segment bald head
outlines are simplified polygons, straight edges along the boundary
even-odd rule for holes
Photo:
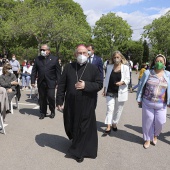
[[[88,51],[85,45],[79,45],[78,47],[77,45],[76,52],[76,57],[80,55],[86,55],[84,56],[88,57]]]

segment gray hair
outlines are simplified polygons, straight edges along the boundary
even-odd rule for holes
[[[50,46],[47,44],[42,44],[41,47],[44,46],[48,47],[47,48],[47,50],[50,50]]]

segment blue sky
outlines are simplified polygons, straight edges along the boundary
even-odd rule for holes
[[[102,14],[106,14],[109,12],[113,12],[117,14],[119,16],[126,20],[133,30],[134,32],[132,36],[133,41],[134,40],[139,40],[141,35],[143,31],[143,27],[146,25],[151,24],[154,19],[158,18],[162,15],[163,15],[170,10],[170,0],[73,0],[76,2],[80,4],[84,11],[85,15],[87,15],[87,20],[91,26],[94,26],[96,21],[99,20],[102,15]]]

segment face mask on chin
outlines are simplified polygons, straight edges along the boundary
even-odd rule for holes
[[[84,55],[80,55],[77,57],[77,61],[79,64],[83,64],[87,62],[87,57]]]
[[[41,51],[41,56],[47,57],[45,56],[47,56],[46,51]]]

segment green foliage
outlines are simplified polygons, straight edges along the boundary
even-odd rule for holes
[[[85,44],[92,43],[95,47],[95,53],[102,57],[104,60],[109,59],[114,50],[120,50],[126,57],[130,54],[133,61],[141,63],[151,60],[156,54],[161,53],[170,56],[170,11],[163,16],[155,20],[150,24],[144,27],[145,30],[143,36],[148,39],[149,44],[153,47],[149,49],[146,41],[140,42],[131,41],[132,30],[127,22],[114,13],[109,13],[101,17],[96,23],[92,31],[86,20],[86,18],[80,5],[72,0],[24,0],[24,2],[9,0],[0,0],[0,53],[8,53],[10,58],[12,53],[14,53],[22,60],[28,56],[28,60],[34,58],[38,53],[41,44],[48,43],[51,47],[52,54],[59,56],[63,61],[74,60],[74,48],[80,43]]]
[[[136,64],[138,62],[140,65],[143,61],[143,46],[141,42],[139,41],[129,41],[123,44],[122,45],[119,49],[126,58],[127,58],[129,55],[134,64]]]
[[[126,41],[130,40],[132,33],[132,29],[131,31],[130,27],[127,22],[122,19],[121,17],[117,16],[113,13],[109,13],[106,15],[104,15],[97,21],[93,30],[94,37],[94,41],[98,43],[95,44],[101,44],[100,47],[102,49],[99,49],[105,53],[107,52],[111,56],[114,50],[118,49],[118,47],[122,45],[122,43],[126,42]],[[105,47],[105,49],[102,48],[103,44]]]
[[[155,52],[158,54],[159,53],[161,53],[167,55],[165,56],[170,55],[170,33],[169,35],[170,29],[170,11],[168,11],[165,15],[160,17],[161,18],[156,19],[150,24],[144,27],[145,30],[143,36],[149,39]]]
[[[143,45],[143,51],[144,49],[143,54],[143,63],[145,63],[149,61],[149,48],[146,40],[144,40]]]
[[[66,44],[70,49],[70,44],[72,45],[71,49],[74,49],[76,44],[80,42],[81,43],[86,43],[91,37],[91,29],[89,25],[86,20],[86,18],[80,5],[71,0],[62,0],[64,1],[56,0],[26,0],[23,2],[15,2],[11,3],[14,4],[10,10],[7,8],[2,7],[5,11],[8,10],[10,15],[4,15],[6,19],[1,20],[2,29],[0,27],[0,43],[2,47],[6,47],[9,49],[14,49],[20,47],[20,49],[24,49],[33,48],[37,52],[41,44],[48,43],[55,51],[55,55],[61,54],[60,50],[65,49],[64,45]],[[67,50],[61,51],[64,52],[64,56],[67,55],[69,56],[72,55],[71,52],[69,54]],[[6,0],[0,0],[4,5]],[[21,53],[25,53],[23,50],[17,50]],[[7,12],[3,12],[4,14]],[[16,43],[9,43],[14,42]]]

